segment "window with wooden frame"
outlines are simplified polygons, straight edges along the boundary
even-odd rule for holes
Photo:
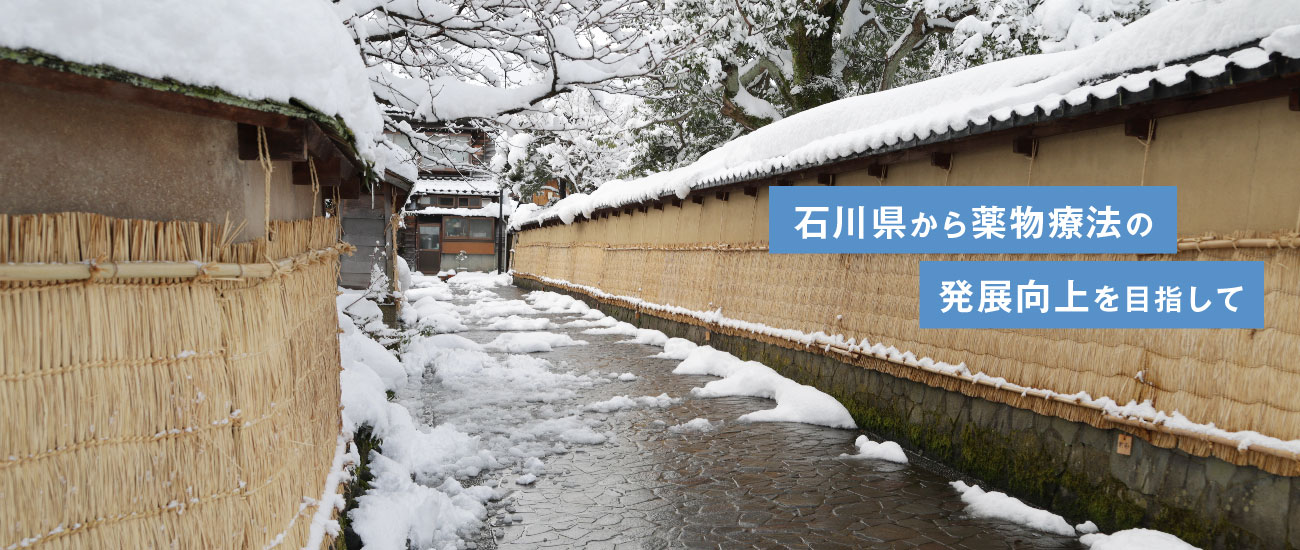
[[[463,239],[468,237],[468,224],[466,218],[450,217],[446,216],[443,218],[444,236],[448,238],[459,239]]]
[[[494,236],[494,220],[490,218],[467,218],[444,216],[443,221],[443,237],[460,240],[492,240]]]
[[[478,218],[469,220],[469,234],[471,239],[492,239],[493,221],[495,220],[489,219]]]

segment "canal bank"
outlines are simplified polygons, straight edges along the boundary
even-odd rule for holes
[[[1092,520],[1105,531],[1144,527],[1166,531],[1203,548],[1300,548],[1300,485],[1295,478],[1271,474],[1249,466],[1238,466],[1213,457],[1194,456],[1179,450],[1154,446],[1139,437],[1130,437],[1129,455],[1119,453],[1121,436],[1130,435],[1117,429],[1102,429],[885,374],[888,364],[878,370],[838,361],[831,349],[795,349],[746,337],[719,333],[702,324],[660,317],[516,273],[515,284],[522,288],[566,293],[617,319],[727,351],[743,359],[760,361],[793,380],[816,387],[842,401],[861,428],[890,439],[1036,505],[1045,507],[1075,522]]]
[[[631,326],[565,295],[506,287],[510,278],[481,277],[478,285],[416,276],[398,330],[383,326],[381,308],[363,299],[340,319],[345,335],[344,417],[356,427],[359,460],[349,492],[340,549],[400,544],[423,548],[770,548],[1083,549],[1087,544],[1066,520],[1004,498],[991,510],[974,507],[966,484],[982,483],[914,454],[886,459],[865,453],[865,440],[845,409],[831,397],[726,353]],[[742,380],[777,390],[735,389]],[[340,306],[354,302],[354,296],[340,296]],[[1031,519],[1050,515],[1053,525]]]

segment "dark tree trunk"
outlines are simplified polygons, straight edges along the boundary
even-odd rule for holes
[[[840,92],[832,83],[834,49],[833,44],[833,30],[838,28],[842,16],[841,7],[838,2],[826,2],[819,10],[819,14],[828,19],[827,30],[819,34],[809,34],[807,26],[803,21],[793,21],[785,39],[791,50],[793,65],[793,71],[792,94],[794,111],[799,112],[837,100]]]

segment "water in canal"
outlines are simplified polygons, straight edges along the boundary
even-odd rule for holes
[[[537,387],[540,397],[525,395],[486,397],[494,389],[474,387],[472,380],[453,383],[428,371],[419,392],[401,397],[428,424],[450,423],[489,442],[498,439],[503,451],[537,455],[537,447],[547,448],[543,463],[458,478],[463,485],[486,484],[506,489],[508,496],[489,505],[489,523],[468,546],[481,549],[572,548],[920,548],[1017,549],[1081,548],[1076,538],[1051,535],[1002,521],[968,517],[949,477],[915,459],[909,465],[839,457],[855,451],[853,441],[862,432],[795,423],[746,423],[735,420],[745,413],[774,407],[774,401],[756,398],[694,398],[690,391],[714,378],[671,373],[678,361],[653,357],[662,347],[624,343],[628,336],[584,334],[583,328],[555,326],[580,318],[572,314],[522,314],[522,320],[552,319],[546,331],[589,342],[528,355],[547,362],[546,369],[573,374],[575,382],[563,388]],[[456,300],[470,330],[458,334],[483,345],[497,340],[504,332],[483,329],[487,322],[509,312],[525,292],[510,286],[462,291]],[[618,396],[660,396],[681,399],[666,407],[642,406],[608,412],[573,410]],[[536,439],[506,436],[523,423],[538,426]],[[712,430],[693,431],[680,426],[697,418],[709,420]],[[527,472],[536,472],[530,485],[516,483]]]

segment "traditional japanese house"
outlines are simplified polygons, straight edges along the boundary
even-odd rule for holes
[[[530,196],[527,201],[539,206],[547,206],[552,202],[561,198],[557,180],[549,180]]]
[[[0,19],[11,22],[0,35],[0,456],[0,548],[319,548],[326,543],[348,440],[341,425],[336,297],[340,255],[354,248],[340,241],[339,217],[327,216],[326,207],[376,194],[399,197],[373,168],[382,122],[354,43],[328,6],[310,1],[250,5],[226,18],[183,4],[156,5],[146,18],[124,9],[97,9],[88,27],[79,8],[62,1],[0,6]]]
[[[416,182],[404,212],[405,223],[402,254],[415,269],[426,274],[435,274],[441,271],[484,271],[503,270],[504,257],[502,253],[506,224],[514,202],[505,196],[496,180],[452,177],[422,179]]]
[[[1002,490],[1079,522],[1091,519],[1106,531],[1148,525],[1207,548],[1300,548],[1300,299],[1300,154],[1300,3],[1277,0],[1172,3],[1084,49],[1001,61],[910,86],[842,100],[786,118],[735,140],[681,169],[605,186],[511,221],[518,232],[513,265],[517,285],[573,293],[624,318],[757,360],[840,398],[863,428],[963,470]],[[808,255],[768,253],[769,185],[895,186],[1068,185],[1177,186],[1179,253],[1164,255]],[[1265,266],[1265,328],[1250,330],[1059,330],[1055,329],[923,330],[917,325],[920,260],[1020,260],[1263,261]]]

